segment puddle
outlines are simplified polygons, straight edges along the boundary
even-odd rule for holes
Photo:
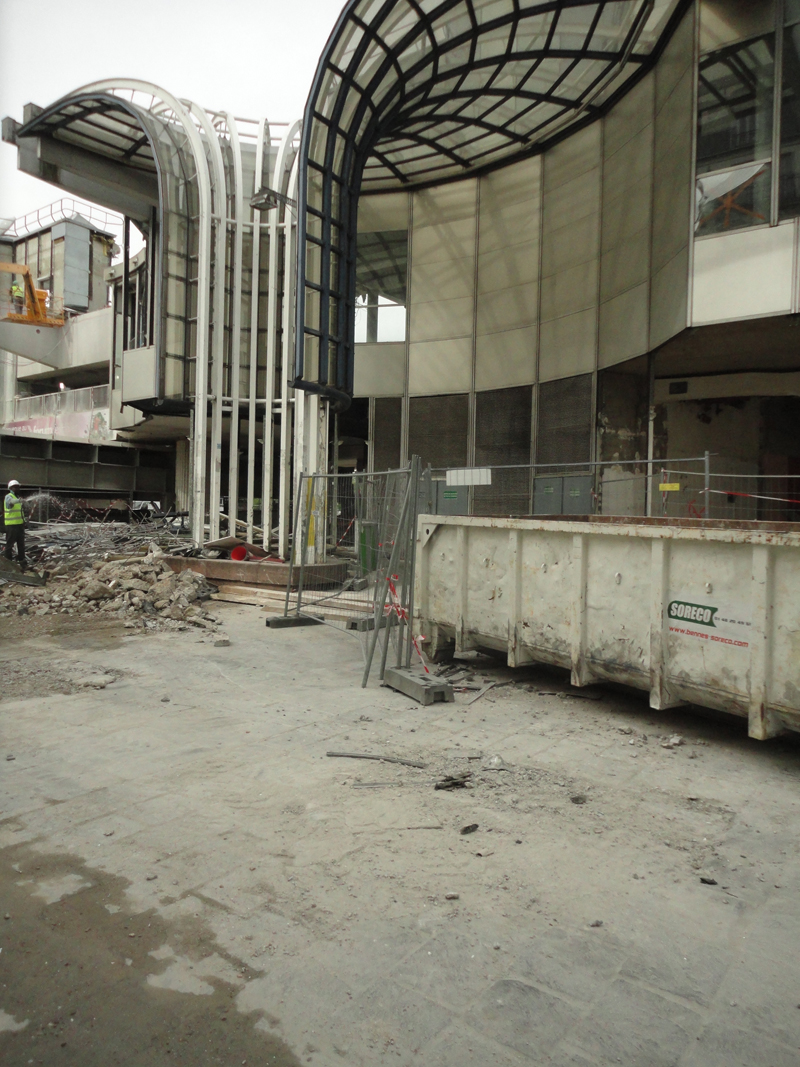
[[[152,1063],[267,1065],[271,1067],[298,1067],[301,1061],[275,1036],[257,1028],[262,1013],[240,1013],[233,1002],[248,980],[258,975],[224,953],[206,926],[197,920],[168,923],[153,910],[131,915],[125,880],[82,865],[74,856],[42,854],[23,844],[0,851],[0,899],[9,918],[2,922],[2,952],[0,956],[0,1061],[6,1067],[59,1062],[66,1067],[108,1067],[108,1063],[125,1063],[127,1067],[152,1067]]]

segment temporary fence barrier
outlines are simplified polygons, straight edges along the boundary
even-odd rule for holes
[[[406,469],[373,473],[359,472],[348,474],[301,474],[295,499],[293,535],[284,616],[295,615],[319,621],[354,634],[361,640],[365,661],[363,684],[367,683],[376,649],[380,645],[381,678],[391,653],[398,666],[410,663],[414,641],[408,624],[413,608],[413,572],[420,475],[420,458],[415,457]]]
[[[744,465],[707,452],[702,456],[674,459],[587,462],[582,464],[510,465],[452,469],[440,468],[431,470],[429,513],[470,516],[566,516],[595,515],[794,522],[800,520],[800,474],[764,474],[738,469]]]

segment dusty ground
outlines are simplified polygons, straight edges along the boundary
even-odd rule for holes
[[[4,684],[0,712],[0,920],[0,1058],[4,1064],[333,1064],[444,1067],[630,1065],[634,1067],[794,1067],[800,1059],[800,863],[800,746],[794,738],[761,744],[747,740],[744,723],[690,710],[654,713],[641,695],[597,686],[598,701],[574,699],[564,674],[480,666],[480,674],[505,682],[474,703],[421,708],[387,688],[359,689],[361,659],[357,640],[327,628],[268,631],[258,609],[218,605],[232,645],[222,649],[190,632],[133,637],[118,624],[94,629],[69,618],[0,643]],[[386,753],[425,763],[425,768],[327,757],[328,750]],[[436,780],[469,771],[468,789],[435,791]],[[684,743],[661,746],[677,733]]]

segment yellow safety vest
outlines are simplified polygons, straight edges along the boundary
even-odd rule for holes
[[[24,524],[24,519],[22,509],[22,502],[13,492],[9,492],[6,496],[4,502],[4,518],[5,526],[20,525]]]

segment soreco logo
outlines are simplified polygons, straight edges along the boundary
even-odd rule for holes
[[[671,602],[668,607],[668,615],[670,619],[678,619],[693,622],[710,627],[715,628],[714,618],[719,609],[715,607],[710,607],[676,600]]]

